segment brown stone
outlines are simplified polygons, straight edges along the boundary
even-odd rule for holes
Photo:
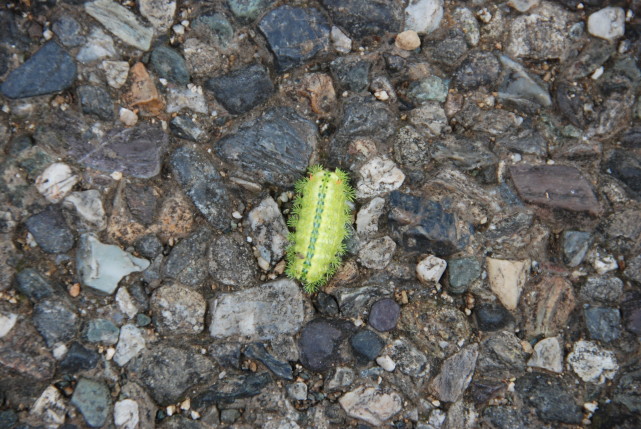
[[[314,113],[325,117],[332,116],[332,112],[336,109],[337,103],[335,90],[330,76],[322,73],[313,73],[305,76],[301,82],[301,87],[300,94],[310,100],[310,106]]]
[[[562,209],[577,212],[586,212],[592,215],[598,215],[600,211],[600,205],[589,182],[582,176],[580,171],[574,167],[561,165],[515,165],[510,168],[511,177],[519,195],[525,202],[554,209]]]
[[[160,95],[154,83],[142,62],[137,62],[130,70],[131,87],[126,96],[131,106],[138,107],[147,114],[154,116],[161,114],[164,110],[165,104]]]
[[[542,335],[546,337],[550,337],[558,334],[564,327],[571,313],[575,307],[575,296],[572,286],[568,280],[558,276],[545,277],[542,281],[530,288],[525,294],[522,299],[525,318],[526,318],[526,331],[528,338]]]
[[[19,321],[14,327],[0,342],[0,367],[5,367],[23,376],[32,377],[37,380],[47,380],[54,376],[55,361],[48,351],[42,338],[28,321]]]

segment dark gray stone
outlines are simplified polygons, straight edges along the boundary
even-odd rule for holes
[[[11,72],[2,84],[0,88],[5,96],[11,98],[22,98],[48,94],[64,90],[70,87],[76,79],[76,65],[72,57],[54,41],[48,42],[19,67]]]
[[[105,319],[91,319],[88,323],[84,333],[86,340],[93,343],[101,343],[109,345],[115,344],[118,342],[120,329],[112,322]]]
[[[377,101],[370,97],[352,97],[346,101],[344,108],[344,112],[342,121],[339,127],[339,132],[341,136],[351,137],[356,136],[371,136],[383,140],[387,139],[394,133],[396,124],[396,117],[385,104]]]
[[[591,307],[583,309],[587,328],[591,339],[599,340],[605,342],[610,342],[619,338],[621,329],[621,319],[619,309],[613,308]]]
[[[560,422],[570,424],[578,425],[582,422],[583,414],[580,407],[576,404],[576,400],[568,390],[562,386],[562,380],[547,374],[534,372],[517,379],[515,386],[516,390],[526,404],[536,409],[537,414],[542,420],[550,422]]]
[[[366,329],[359,331],[350,338],[350,343],[354,352],[358,357],[363,358],[367,361],[372,361],[378,356],[385,344],[384,340],[374,332]]]
[[[18,291],[28,297],[31,301],[35,303],[51,296],[55,293],[54,289],[50,282],[35,269],[31,268],[27,268],[17,273],[15,278]]]
[[[604,171],[624,183],[631,192],[634,197],[641,198],[641,158],[631,151],[619,150],[612,150],[603,166]]]
[[[430,52],[432,58],[437,61],[451,67],[456,65],[461,58],[468,50],[468,48],[464,33],[459,29],[450,30],[446,38],[436,43],[431,47]]]
[[[630,291],[625,294],[621,306],[621,310],[624,322],[625,328],[629,331],[641,337],[641,294],[637,291]]]
[[[466,171],[476,170],[482,172],[491,172],[495,170],[499,160],[497,156],[490,150],[487,141],[483,138],[470,138],[449,136],[444,139],[435,143],[432,149],[432,156],[434,160],[451,162],[457,167]]]
[[[244,172],[252,175],[262,182],[266,182],[280,186],[289,186],[305,172],[308,166],[309,160],[317,144],[318,135],[315,125],[297,114],[291,108],[275,108],[269,110],[259,118],[242,125],[238,131],[219,140],[215,146],[216,153],[226,161],[236,165]]]
[[[225,424],[233,424],[240,416],[241,415],[239,410],[235,409],[226,409],[221,411],[220,416],[220,421]]]
[[[459,400],[468,386],[474,372],[478,355],[478,344],[473,343],[467,346],[445,360],[441,366],[439,374],[433,379],[430,385],[431,389],[434,393],[441,401],[450,402],[455,402]]]
[[[124,190],[125,201],[130,212],[136,220],[146,226],[151,225],[154,221],[159,204],[159,200],[157,194],[154,189],[147,184],[142,183],[128,182]]]
[[[629,149],[637,149],[641,148],[641,126],[636,126],[628,129],[624,132],[619,141],[622,146]]]
[[[167,46],[161,45],[153,49],[150,59],[150,63],[152,68],[156,73],[158,77],[166,79],[167,81],[182,85],[187,85],[190,81],[190,75],[184,58],[175,50]]]
[[[195,286],[200,284],[207,278],[208,270],[207,249],[213,238],[213,234],[208,229],[201,229],[182,240],[175,246],[174,246],[166,260],[163,272],[167,276],[173,278],[186,285]]]
[[[140,313],[138,314],[137,314],[135,319],[136,323],[136,326],[141,327],[145,327],[150,325],[152,321],[151,317],[147,316],[146,314]]]
[[[461,294],[466,292],[471,283],[477,279],[481,273],[481,266],[477,259],[472,257],[467,258],[453,259],[447,262],[448,268],[449,292],[456,294]]]
[[[268,46],[274,54],[279,71],[283,72],[299,65],[312,58],[321,51],[327,49],[329,42],[330,27],[324,15],[318,9],[294,7],[285,5],[272,10],[263,17],[259,24],[259,28],[267,40]]]
[[[510,406],[489,406],[483,412],[483,418],[489,422],[498,429],[526,429],[526,424],[525,417],[522,409],[509,407]]]
[[[481,344],[476,370],[484,377],[498,379],[500,380],[521,375],[525,372],[526,364],[525,360],[527,356],[521,344],[521,340],[512,333],[507,331],[501,331],[489,335]]]
[[[136,251],[142,256],[149,259],[154,259],[163,250],[163,246],[161,241],[153,234],[147,234],[137,239],[134,243],[134,247]]]
[[[346,30],[352,37],[359,38],[367,36],[378,36],[383,37],[386,32],[393,33],[397,33],[401,31],[403,8],[402,2],[395,0],[322,0],[321,2],[328,11],[330,16],[335,24]]]
[[[197,35],[202,39],[210,43],[224,47],[227,47],[232,40],[234,35],[234,28],[226,17],[220,13],[207,13],[193,20],[192,28]]]
[[[254,285],[258,272],[253,254],[249,245],[243,237],[239,234],[228,234],[217,237],[210,241],[211,243],[208,254],[208,262],[209,272],[214,280],[225,285],[243,288]]]
[[[641,370],[637,369],[624,374],[621,378],[617,386],[614,401],[615,401],[624,405],[632,412],[637,413],[637,417],[641,411]]]
[[[616,46],[608,41],[597,38],[590,38],[588,43],[574,60],[563,69],[563,76],[572,81],[586,77],[591,74],[599,67],[605,63],[616,51]]]
[[[394,190],[390,195],[390,211],[388,217],[397,243],[401,244],[407,250],[434,254],[439,257],[447,256],[463,249],[469,238],[469,233],[465,231],[458,231],[456,215],[444,211],[442,206],[438,202],[432,201]]]
[[[514,321],[514,319],[507,309],[505,309],[500,303],[483,303],[476,306],[474,310],[475,315],[479,331],[498,331]]]
[[[571,267],[577,267],[584,259],[591,242],[591,235],[589,232],[577,231],[564,231],[562,235],[563,257],[565,263]]]
[[[78,317],[74,311],[74,307],[62,299],[56,298],[48,298],[38,303],[34,308],[33,321],[36,328],[43,337],[49,348],[60,342],[67,342],[75,336],[79,328]]]
[[[481,86],[486,86],[490,88],[494,87],[501,71],[501,64],[493,53],[480,51],[471,53],[463,62],[454,75],[455,84],[458,89],[465,91],[477,89]]]
[[[299,341],[300,359],[303,366],[313,371],[319,372],[323,372],[330,368],[331,364],[338,360],[338,350],[341,344],[347,337],[352,326],[349,322],[341,322],[336,320],[322,319],[316,319],[308,323],[302,330]]]
[[[268,352],[263,344],[259,343],[255,343],[246,347],[244,354],[251,359],[259,360],[263,364],[278,377],[288,380],[293,380],[293,373],[291,365],[287,362],[280,361],[274,357]]]
[[[616,277],[589,277],[581,288],[579,294],[580,298],[587,303],[591,304],[598,302],[605,304],[618,304],[622,295],[624,286],[623,281]]]
[[[357,58],[343,57],[339,57],[330,63],[330,69],[334,78],[338,83],[339,88],[343,90],[358,92],[366,90],[369,85],[369,74],[371,66],[370,62]]]
[[[580,85],[576,85],[559,79],[555,86],[554,97],[557,106],[562,115],[573,125],[579,128],[583,128],[586,124],[587,119],[584,113],[583,106],[587,103],[592,103],[591,98]]]
[[[236,18],[245,23],[253,22],[268,6],[274,2],[274,0],[227,0],[230,9]]]
[[[393,286],[390,285],[391,282],[387,284],[374,281],[373,284],[355,288],[340,288],[333,293],[337,300],[342,316],[352,318],[363,318],[366,311],[377,301],[383,298],[393,295]]]
[[[100,355],[95,351],[86,348],[78,342],[74,341],[71,344],[64,358],[60,363],[59,367],[61,371],[72,374],[82,370],[87,370],[95,367],[100,359]]]
[[[378,331],[381,332],[386,332],[396,328],[397,323],[400,316],[400,307],[392,298],[385,298],[377,301],[372,305],[368,319],[368,324]]]
[[[160,171],[161,157],[168,142],[168,137],[162,129],[159,124],[153,125],[145,123],[140,123],[135,127],[123,129],[116,129],[106,134],[98,144],[79,148],[78,161],[89,167],[109,173],[119,171],[126,175],[144,179],[156,176]]]
[[[324,315],[331,316],[335,316],[339,314],[339,309],[338,304],[336,300],[333,296],[320,291],[314,297],[314,305],[318,312]]]
[[[641,283],[641,255],[637,255],[631,259],[626,262],[626,267],[624,271],[624,275],[628,278],[638,283]]]
[[[506,56],[501,55],[500,60],[507,71],[501,84],[498,93],[498,100],[507,106],[515,108],[529,114],[534,114],[542,107],[547,107],[551,106],[552,102],[546,83],[533,74],[529,73],[526,67]]]
[[[218,171],[204,152],[187,146],[183,146],[175,151],[171,156],[170,163],[174,176],[200,212],[213,227],[222,231],[228,231],[231,227],[230,220],[231,207],[227,190]]]
[[[0,411],[0,427],[7,428],[14,428],[18,421],[18,416],[14,410],[6,410]]]
[[[199,410],[214,404],[225,403],[229,403],[241,398],[249,398],[258,395],[272,380],[268,372],[254,373],[246,375],[228,375],[224,378],[211,386],[204,392],[193,398],[191,402],[192,408]]]
[[[71,399],[71,403],[76,406],[83,416],[89,427],[102,427],[106,422],[111,412],[111,398],[109,388],[104,382],[85,378],[81,378],[75,388],[73,395]]]
[[[546,156],[548,151],[548,145],[546,139],[537,131],[530,129],[526,129],[514,134],[499,138],[496,142],[494,149],[494,151],[504,149],[516,153],[529,155]]]
[[[267,100],[271,96],[274,91],[274,87],[266,68],[259,64],[250,64],[250,65],[222,76],[206,80],[205,87],[213,91],[216,99],[219,102],[232,114],[240,114],[245,113]]]
[[[209,348],[211,356],[219,363],[219,365],[225,368],[233,368],[240,369],[240,358],[242,345],[239,343],[220,343],[213,345]]]
[[[43,211],[28,218],[25,222],[26,227],[43,251],[49,253],[65,253],[73,248],[75,240],[72,231],[68,226],[63,216],[61,209],[58,205],[50,205]]]
[[[52,28],[53,31],[58,37],[64,46],[71,47],[75,47],[84,44],[86,40],[82,33],[82,27],[72,16],[62,15],[59,19],[54,22]]]
[[[108,92],[101,87],[88,85],[85,85],[78,87],[77,91],[83,113],[93,115],[104,120],[114,120],[114,111],[113,102]]]
[[[196,142],[203,140],[206,136],[206,134],[194,120],[188,116],[176,116],[170,121],[169,126],[171,131],[176,137]]]

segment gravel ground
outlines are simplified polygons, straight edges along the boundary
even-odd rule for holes
[[[339,0],[284,1],[260,0],[93,0],[6,0],[0,8],[0,428],[369,428],[641,428],[641,98],[641,1]],[[294,185],[314,163],[347,171],[355,191],[353,226],[342,267],[322,290],[310,296],[283,274]]]

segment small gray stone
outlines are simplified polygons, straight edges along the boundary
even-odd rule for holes
[[[66,209],[66,213],[70,213],[73,219],[72,223],[78,231],[82,232],[93,231],[100,231],[106,228],[107,224],[106,215],[102,203],[100,191],[93,189],[85,191],[73,192],[66,197],[62,205]]]
[[[339,359],[338,352],[340,347],[349,334],[349,330],[352,325],[348,322],[342,322],[337,320],[321,319],[315,319],[307,324],[303,329],[299,338],[300,360],[303,366],[313,371],[320,372],[326,371],[332,364]]]
[[[53,31],[58,37],[64,46],[73,47],[81,45],[85,42],[85,38],[82,34],[82,26],[72,17],[67,15],[63,15],[53,23],[52,28]]]
[[[577,425],[581,423],[583,416],[581,409],[577,404],[570,390],[564,386],[562,380],[554,376],[538,372],[532,372],[518,379],[515,384],[515,389],[526,403],[530,406],[534,407],[539,418],[545,421],[560,422]]]
[[[558,337],[552,337],[543,339],[534,345],[534,352],[527,364],[530,367],[535,367],[558,373],[563,373],[563,352]]]
[[[163,272],[166,276],[173,278],[186,285],[192,286],[196,286],[200,284],[206,279],[208,272],[208,261],[207,256],[208,248],[213,239],[213,235],[210,230],[203,228],[193,233],[174,246],[165,261]]]
[[[390,356],[396,364],[396,368],[404,374],[414,377],[419,377],[425,374],[429,374],[431,367],[426,355],[414,346],[411,342],[404,338],[399,338],[390,345],[388,352]]]
[[[73,235],[66,222],[59,205],[51,205],[41,212],[30,217],[25,221],[25,225],[42,250],[48,253],[64,253],[68,251],[73,247],[75,240]]]
[[[575,267],[581,264],[587,253],[591,240],[591,235],[589,232],[575,231],[563,231],[562,238],[564,262],[571,267]]]
[[[369,74],[371,66],[371,62],[360,59],[357,56],[352,58],[348,57],[339,57],[330,63],[330,69],[334,78],[338,83],[340,89],[348,91],[359,92],[364,91],[369,85]]]
[[[146,342],[140,329],[132,324],[128,324],[121,327],[118,343],[114,357],[114,361],[120,366],[124,366],[132,359],[138,355],[145,348]]]
[[[448,268],[449,290],[451,293],[458,294],[465,293],[472,282],[479,278],[481,271],[481,266],[477,259],[471,257],[469,258],[464,258],[448,260]]]
[[[525,370],[525,362],[526,354],[521,344],[521,340],[512,333],[507,331],[500,331],[495,333],[490,334],[481,344],[478,360],[476,364],[476,368],[483,377],[501,379],[512,376],[520,376]]]
[[[598,340],[605,342],[610,342],[619,338],[621,330],[621,318],[619,309],[615,308],[592,307],[584,309],[585,320],[591,339]]]
[[[251,286],[255,283],[257,275],[257,271],[254,257],[248,243],[243,238],[240,234],[234,233],[215,237],[211,242],[208,253],[209,271],[214,280],[222,284],[239,288],[243,288]]]
[[[479,330],[484,331],[493,331],[500,330],[515,320],[508,310],[499,303],[495,303],[483,303],[475,307],[475,314]]]
[[[350,343],[356,355],[365,359],[365,361],[373,361],[380,353],[385,343],[382,338],[372,331],[365,329],[359,331],[350,338]]]
[[[221,103],[231,114],[240,114],[245,113],[267,100],[275,90],[266,68],[259,64],[250,64],[250,65],[221,76],[207,80],[205,87],[213,91],[217,101]]]
[[[274,264],[282,258],[288,245],[288,229],[282,214],[276,202],[271,197],[267,197],[260,202],[256,207],[249,212],[246,222],[251,230],[252,242],[256,247],[260,256],[270,264]]]
[[[242,22],[247,23],[251,22],[257,18],[269,5],[273,3],[273,0],[227,0],[230,9],[236,18],[240,19]]]
[[[172,132],[176,137],[196,142],[204,140],[207,135],[205,131],[201,129],[195,121],[190,116],[176,116],[171,120],[169,125]]]
[[[641,255],[638,255],[627,261],[625,270],[624,271],[624,275],[628,278],[638,283],[641,283]]]
[[[85,10],[88,14],[99,22],[113,34],[127,44],[143,51],[149,50],[154,31],[149,27],[143,26],[139,21],[135,14],[128,9],[112,0],[96,0],[84,4]]]
[[[101,87],[89,85],[83,85],[77,89],[83,113],[94,115],[103,120],[113,120],[115,116],[114,113],[113,102],[108,92]]]
[[[402,3],[397,1],[379,0],[322,0],[321,3],[327,10],[335,25],[344,29],[354,38],[361,38],[367,36],[375,36],[384,37],[384,33],[397,33],[401,31],[403,19],[403,14]]]
[[[91,319],[88,323],[83,336],[90,342],[95,343],[101,343],[107,345],[112,345],[118,343],[119,333],[120,331],[118,327],[110,321],[105,319]]]
[[[593,13],[588,17],[587,26],[587,30],[591,35],[605,39],[609,41],[613,41],[625,34],[625,12],[623,8],[619,7],[606,7]]]
[[[359,174],[361,178],[356,185],[356,194],[357,198],[369,198],[381,195],[397,189],[402,185],[405,179],[405,175],[396,165],[393,161],[384,157],[373,157],[362,166],[359,170]]]
[[[34,308],[33,321],[36,328],[44,338],[49,348],[60,342],[66,342],[73,338],[79,329],[78,319],[74,307],[67,302],[59,298],[54,297],[40,301]]]
[[[624,286],[623,281],[616,277],[589,277],[584,285],[581,287],[579,295],[586,303],[590,303],[599,302],[605,304],[618,304],[622,295]]]
[[[112,37],[107,34],[100,28],[96,27],[90,33],[85,44],[80,49],[76,57],[78,61],[84,64],[89,64],[102,59],[111,58],[115,58],[118,56]],[[112,85],[111,76],[109,68],[105,67],[107,80],[110,84],[110,86],[118,88],[125,83],[127,75],[121,76],[121,81],[120,86]],[[130,70],[127,62],[108,61],[111,63],[127,64],[126,71]]]
[[[543,82],[526,71],[525,67],[502,54],[499,58],[504,67],[511,72],[506,74],[499,90],[498,100],[506,104],[514,106],[527,113],[535,112],[540,107],[549,107],[552,103],[551,97],[547,88]]]
[[[443,0],[412,0],[407,3],[405,10],[405,30],[413,30],[419,33],[430,33],[438,29],[443,16]]]
[[[150,63],[153,69],[159,77],[180,85],[187,85],[190,81],[190,77],[185,60],[177,51],[167,46],[160,45],[151,52]]]
[[[331,375],[325,378],[325,383],[323,389],[327,392],[333,392],[338,390],[342,390],[351,386],[355,378],[355,374],[353,369],[346,367],[342,367],[338,366],[331,374]]]
[[[458,88],[465,91],[477,89],[481,86],[486,86],[492,88],[497,82],[501,69],[501,64],[494,54],[487,52],[480,51],[471,53],[462,63],[455,73],[455,83]]]
[[[358,258],[360,263],[367,268],[383,270],[390,262],[396,249],[396,243],[390,237],[386,236],[371,241],[366,244],[360,249]]]
[[[54,288],[48,280],[35,269],[31,268],[27,268],[17,273],[15,278],[18,291],[28,297],[34,303],[41,301],[43,299],[48,298],[55,294]]]
[[[165,33],[171,26],[173,22],[176,9],[176,0],[140,0],[137,2],[141,15],[143,16],[152,24],[157,34]]]
[[[430,384],[430,388],[441,401],[450,402],[455,402],[460,399],[470,382],[475,369],[479,350],[478,343],[467,346],[457,353],[444,360],[439,373]]]
[[[573,370],[583,381],[598,384],[603,384],[608,379],[613,379],[619,368],[615,353],[612,351],[600,348],[595,342],[581,340],[574,343],[573,350],[567,357],[567,363],[571,366]]]
[[[339,400],[340,405],[350,417],[357,418],[362,420],[375,426],[379,426],[402,410],[402,400],[400,395],[394,391],[385,392],[373,387],[360,387],[343,395]]]
[[[201,409],[216,403],[229,403],[240,398],[249,398],[257,395],[271,382],[271,378],[268,372],[262,372],[260,373],[251,373],[248,375],[228,375],[219,381],[210,386],[206,391],[192,399],[192,407],[196,409]]]
[[[177,284],[165,285],[155,290],[152,296],[150,304],[152,313],[157,331],[163,335],[194,335],[202,332],[204,325],[204,320],[206,307],[206,303],[201,294],[187,287]]]
[[[408,89],[407,96],[414,102],[420,105],[432,101],[445,102],[448,92],[449,81],[434,75],[411,83]]]
[[[135,241],[134,246],[135,250],[142,256],[149,259],[153,259],[160,254],[163,249],[163,244],[154,234],[148,234],[141,237]]]
[[[378,331],[381,332],[386,332],[395,328],[400,314],[400,307],[393,299],[385,298],[377,301],[372,305],[368,319],[368,324]]]
[[[76,406],[89,426],[97,428],[102,427],[106,422],[110,414],[111,406],[111,398],[109,389],[104,382],[85,378],[81,378],[75,388],[73,395],[71,399],[71,403]]]
[[[303,382],[297,382],[287,386],[287,392],[291,398],[297,401],[302,401],[307,399],[307,390],[308,392],[307,385]]]

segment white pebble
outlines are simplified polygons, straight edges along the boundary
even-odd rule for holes
[[[386,371],[391,372],[395,370],[396,365],[394,361],[388,356],[384,355],[379,357],[376,360],[377,364]]]
[[[124,123],[127,126],[133,126],[137,123],[138,119],[138,116],[132,111],[126,108],[121,108],[119,112],[119,117],[120,121]]]

